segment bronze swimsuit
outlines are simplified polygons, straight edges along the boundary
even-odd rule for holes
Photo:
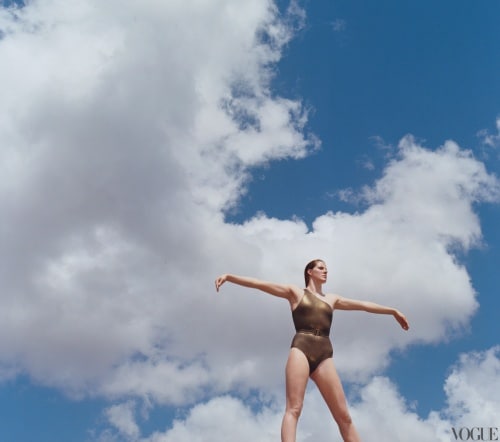
[[[321,362],[326,359],[332,357],[333,351],[329,336],[332,319],[333,311],[330,305],[320,299],[306,288],[304,294],[296,308],[292,312],[293,321],[295,326],[296,332],[291,345],[292,348],[296,348],[303,352],[306,357],[309,364],[309,371],[311,375]]]

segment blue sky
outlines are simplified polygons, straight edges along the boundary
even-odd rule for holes
[[[494,2],[454,2],[340,1],[272,2],[150,2],[146,3],[81,1],[77,9],[56,0],[43,0],[15,9],[9,1],[0,10],[0,81],[5,87],[0,96],[0,168],[4,178],[0,194],[3,223],[0,364],[1,441],[147,441],[276,440],[283,401],[282,372],[291,335],[291,319],[284,303],[227,287],[215,298],[211,281],[221,272],[238,272],[299,284],[304,263],[321,255],[330,265],[329,291],[395,305],[404,310],[413,326],[405,337],[388,321],[341,314],[333,333],[338,365],[362,434],[376,434],[381,441],[394,429],[400,441],[451,441],[450,426],[498,426],[499,405],[498,279],[500,196],[500,57],[499,4]],[[315,420],[328,415],[314,387],[309,388],[300,434],[304,441],[338,437],[335,429]]]

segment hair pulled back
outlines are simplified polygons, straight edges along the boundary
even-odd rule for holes
[[[325,262],[321,259],[314,259],[307,264],[304,270],[305,287],[306,286],[307,287],[309,283],[310,277],[310,276],[308,273],[308,271],[316,267],[316,265],[320,262]]]

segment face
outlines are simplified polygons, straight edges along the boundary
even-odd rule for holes
[[[327,273],[328,273],[326,265],[323,261],[318,261],[315,266],[315,267],[309,270],[309,274],[312,279],[318,280],[323,283],[324,282],[326,282],[327,278]]]

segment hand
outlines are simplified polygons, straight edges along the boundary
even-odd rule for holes
[[[218,292],[221,285],[227,281],[227,274],[226,274],[219,276],[215,281],[215,287],[217,292]]]
[[[408,321],[405,316],[405,315],[400,312],[401,311],[395,310],[397,311],[393,314],[395,318],[404,330],[409,330],[409,325]]]

